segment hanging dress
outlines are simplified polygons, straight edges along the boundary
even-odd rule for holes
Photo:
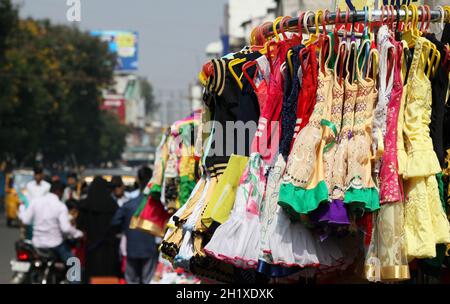
[[[393,75],[394,69],[392,68],[390,73],[388,82],[386,84],[386,79],[388,76],[388,61],[389,51],[394,49],[394,45],[390,41],[390,35],[387,25],[382,25],[379,30],[377,37],[377,45],[380,55],[380,60],[378,72],[379,76],[378,101],[375,108],[375,109],[372,133],[373,138],[373,142],[372,146],[375,157],[374,166],[374,173],[378,180],[378,176],[381,166],[381,158],[384,152],[384,140],[386,133],[387,125],[386,127],[388,106],[393,85]]]
[[[375,281],[392,282],[406,280],[410,279],[409,267],[407,257],[404,224],[404,207],[401,184],[397,172],[397,119],[399,115],[403,91],[402,67],[403,51],[403,42],[393,42],[395,46],[395,53],[393,57],[394,65],[394,81],[391,99],[388,104],[387,131],[385,139],[385,150],[381,167],[380,176],[381,191],[380,195],[385,198],[385,204],[381,206],[380,210],[373,215],[373,226],[372,239],[366,257],[366,278],[370,281]],[[372,262],[377,260],[377,264]]]
[[[407,94],[408,94],[406,82],[407,78],[406,72],[407,70],[407,61],[405,57],[402,61],[402,73],[404,80],[403,84],[403,88],[400,105],[397,127],[397,150],[398,172],[399,176],[403,176],[403,173],[406,169],[407,159],[407,155],[405,147],[404,131],[403,129],[405,118],[405,110]],[[402,41],[403,51],[402,49],[403,54],[405,51],[410,52],[406,41]]]
[[[405,113],[405,123],[404,128],[406,144],[406,150],[408,157],[405,171],[403,175],[405,182],[405,226],[407,250],[409,260],[416,258],[431,258],[436,256],[436,244],[450,243],[450,229],[447,217],[441,206],[440,201],[438,185],[435,175],[441,171],[440,165],[435,152],[433,150],[433,144],[430,135],[429,125],[431,120],[431,107],[432,101],[430,80],[424,74],[425,63],[421,60],[421,56],[428,58],[430,49],[429,42],[424,38],[418,37],[415,45],[413,59],[408,77],[407,97]]]
[[[322,139],[324,131],[323,122],[328,116],[330,104],[330,96],[332,77],[330,71],[326,76],[321,72],[317,73],[317,60],[314,47],[309,52],[309,61],[306,66],[302,64],[303,73],[304,77],[302,91],[308,87],[307,93],[311,89],[310,77],[316,77],[318,84],[316,88],[315,100],[308,99],[304,100],[299,99],[299,102],[309,103],[309,106],[299,105],[301,122],[308,121],[308,123],[298,134],[294,140],[293,147],[289,156],[282,182],[281,184],[278,204],[284,208],[294,219],[298,219],[302,214],[307,214],[317,208],[321,202],[326,202],[328,199],[328,192],[323,179],[322,155],[325,142]],[[304,109],[308,109],[312,104],[314,104],[312,115],[303,115]]]
[[[332,131],[327,133],[325,139],[327,143],[330,143],[323,155],[324,176],[324,180],[328,190],[329,195],[331,195],[332,189],[333,167],[334,167],[335,157],[338,145],[336,143],[337,137],[341,130],[342,122],[342,117],[344,102],[344,89],[343,84],[339,81],[338,77],[337,72],[338,63],[336,63],[334,69],[334,81],[332,82],[331,91],[332,100],[331,102],[330,117],[329,124]],[[341,42],[341,46],[342,44],[345,42]],[[339,53],[338,58],[339,60]]]
[[[372,140],[372,128],[374,116],[374,109],[378,94],[376,83],[372,78],[364,79],[361,74],[361,70],[357,69],[358,83],[358,89],[355,106],[354,121],[352,132],[352,137],[349,142],[350,149],[349,154],[347,181],[348,187],[346,191],[344,200],[346,204],[350,204],[351,208],[355,210],[355,208],[370,211],[374,211],[379,209],[379,193],[372,176],[372,152],[371,148]],[[376,53],[377,49],[372,49],[371,52]]]
[[[347,187],[346,182],[348,179],[347,175],[348,169],[348,160],[349,154],[355,147],[348,144],[352,136],[352,132],[354,121],[354,117],[355,107],[358,89],[358,85],[355,83],[351,84],[347,76],[345,79],[344,104],[342,118],[342,125],[337,145],[333,167],[331,185],[331,204],[340,205],[344,204],[345,191]]]
[[[401,73],[403,46],[401,42],[398,43],[394,42],[395,44],[395,53],[392,59],[394,63],[393,70],[393,85],[387,110],[387,123],[386,121],[387,131],[384,141],[384,152],[382,158],[380,173],[380,203],[395,203],[404,201],[403,195],[402,182],[399,176],[398,171],[397,140],[397,126],[403,90],[403,83]]]
[[[205,246],[204,251],[209,255],[217,259],[244,269],[255,269],[257,265],[259,253],[259,210],[264,191],[265,183],[264,168],[263,161],[258,153],[253,153],[250,157],[248,164],[241,178],[239,187],[237,191],[236,200],[231,214],[227,221],[217,228],[208,244]]]

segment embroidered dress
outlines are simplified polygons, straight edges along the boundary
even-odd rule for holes
[[[386,79],[388,76],[388,64],[389,50],[393,50],[394,46],[390,41],[390,34],[387,26],[384,25],[380,27],[378,34],[377,45],[380,54],[379,73],[379,78],[378,101],[375,109],[373,127],[372,131],[373,137],[373,152],[375,156],[374,173],[378,176],[381,166],[381,158],[384,152],[384,140],[386,133],[386,125],[387,121],[388,105],[390,98],[393,85],[393,75],[394,69],[391,69],[388,82],[386,84]]]
[[[344,198],[347,185],[346,185],[348,165],[348,159],[349,151],[355,147],[349,146],[349,140],[351,139],[354,120],[354,114],[358,88],[357,84],[351,84],[347,77],[345,80],[345,85],[344,102],[342,124],[341,130],[339,134],[339,138],[333,168],[331,184],[331,189],[332,193],[331,198],[333,203],[342,205]]]
[[[424,38],[419,37],[416,42],[414,53],[408,80],[408,95],[406,103],[404,128],[406,144],[406,150],[408,157],[405,171],[402,175],[405,179],[405,194],[406,198],[405,207],[405,226],[407,250],[409,260],[416,258],[428,258],[436,256],[436,244],[450,243],[450,229],[447,217],[441,206],[437,180],[435,175],[441,171],[440,165],[432,144],[429,127],[431,119],[431,84],[424,72],[425,65],[420,56],[428,57],[430,50],[429,42]]]
[[[390,203],[403,202],[403,191],[401,181],[398,172],[397,143],[397,126],[403,89],[403,83],[401,73],[402,54],[403,50],[402,43],[393,42],[396,43],[395,49],[396,51],[393,57],[394,82],[391,94],[391,98],[388,105],[387,124],[387,132],[385,137],[384,150],[380,173],[380,203]]]
[[[301,222],[292,222],[280,206],[277,205],[279,184],[286,165],[283,157],[279,155],[278,160],[276,164],[269,174],[264,202],[265,209],[261,210],[261,233],[259,271],[275,277],[284,277],[292,274],[296,272],[310,268],[317,268],[323,271],[336,267],[342,267],[345,263],[345,254],[335,242],[331,238],[322,242],[318,239]]]
[[[397,118],[400,110],[403,88],[403,84],[401,70],[403,47],[402,42],[392,42],[395,44],[394,65],[394,85],[390,101],[388,106],[387,131],[385,139],[385,151],[380,174],[381,196],[387,204],[383,204],[378,212],[373,215],[373,225],[372,238],[366,258],[366,276],[369,281],[376,281],[391,282],[404,280],[408,280],[410,277],[405,238],[404,221],[405,213],[401,186],[396,166],[397,166]],[[372,262],[377,260],[377,264]]]
[[[293,147],[290,155],[287,164],[280,189],[279,204],[290,214],[293,219],[298,218],[303,214],[307,214],[316,209],[323,202],[327,202],[328,198],[328,191],[324,182],[322,157],[326,142],[322,140],[324,132],[323,121],[327,119],[329,115],[331,103],[331,97],[332,77],[329,70],[326,76],[320,72],[318,77],[317,96],[315,103],[313,112],[310,117],[308,125],[302,129],[294,141]],[[311,65],[315,69],[316,60],[312,60]],[[313,59],[315,54],[311,54]]]
[[[358,82],[358,90],[356,100],[354,118],[354,123],[352,131],[352,137],[349,142],[349,157],[347,177],[348,188],[346,190],[344,202],[354,208],[370,211],[374,211],[379,209],[379,193],[372,176],[372,162],[371,164],[372,152],[371,148],[372,140],[372,127],[374,116],[374,109],[378,94],[375,81],[369,78],[365,79],[361,76],[361,72],[357,68]],[[370,52],[374,53],[378,51],[374,49]]]
[[[323,156],[324,176],[324,180],[326,184],[329,194],[331,195],[332,187],[332,177],[336,151],[337,151],[337,144],[335,144],[337,137],[341,130],[342,122],[342,117],[344,101],[344,88],[337,78],[337,68],[338,64],[336,64],[334,71],[334,80],[332,84],[332,93],[331,91],[332,101],[330,111],[330,124],[332,127],[332,132],[325,133],[325,142],[330,143],[330,145],[324,153]]]

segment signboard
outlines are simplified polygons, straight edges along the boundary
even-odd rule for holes
[[[123,98],[118,97],[116,98],[112,97],[108,97],[103,99],[102,104],[100,108],[103,110],[109,111],[117,115],[121,123],[125,123],[126,113],[125,99]]]
[[[134,71],[138,69],[138,33],[130,31],[92,31],[91,34],[93,36],[98,37],[103,41],[107,42],[109,46],[109,50],[114,53],[118,55],[118,60],[116,68],[117,71]]]

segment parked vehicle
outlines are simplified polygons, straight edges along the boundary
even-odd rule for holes
[[[102,176],[106,181],[110,182],[113,176],[118,176],[122,177],[123,182],[127,188],[133,188],[136,182],[137,170],[131,169],[88,169],[83,172],[81,176],[82,182],[85,182],[88,186],[96,176]]]

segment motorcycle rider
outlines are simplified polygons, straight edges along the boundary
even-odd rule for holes
[[[83,233],[71,225],[68,209],[65,204],[61,201],[64,191],[64,186],[60,181],[56,181],[51,184],[50,192],[41,197],[32,200],[28,208],[21,207],[19,211],[19,219],[26,225],[33,225],[33,232],[32,243],[35,248],[42,249],[49,249],[59,256],[65,264],[69,258],[74,257],[70,249],[64,241],[64,235],[68,235],[76,239],[81,238]]]

